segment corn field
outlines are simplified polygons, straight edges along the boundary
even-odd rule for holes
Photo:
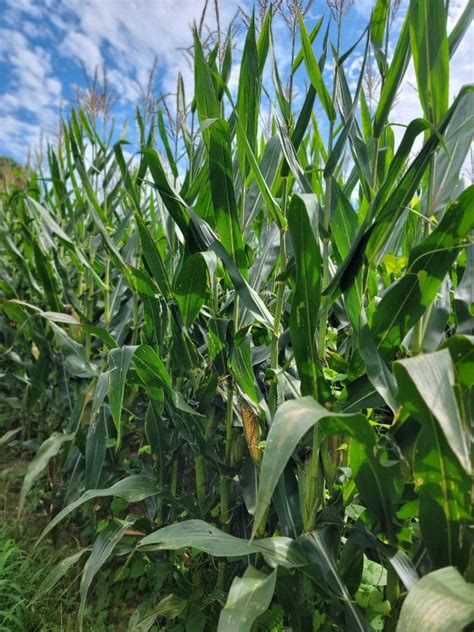
[[[61,142],[48,147],[46,166],[29,174],[25,184],[3,190],[0,205],[0,411],[4,446],[22,442],[33,451],[18,501],[18,520],[35,509],[30,500],[38,489],[49,521],[38,541],[67,539],[75,550],[45,575],[38,600],[77,575],[78,629],[85,629],[84,615],[98,577],[111,565],[126,577],[136,560],[157,572],[155,588],[130,597],[131,615],[127,630],[206,631],[460,631],[474,622],[474,537],[472,517],[472,425],[474,401],[474,189],[460,175],[471,150],[474,110],[473,86],[467,85],[449,99],[450,60],[472,22],[472,1],[449,33],[444,0],[411,0],[392,51],[388,45],[393,1],[377,0],[363,36],[349,50],[341,50],[344,3],[334,3],[332,32],[326,19],[311,28],[295,7],[289,18],[290,77],[281,74],[272,36],[273,7],[246,22],[237,88],[229,86],[234,51],[233,30],[210,43],[195,28],[193,44],[194,94],[187,94],[180,75],[172,112],[136,110],[139,150],[102,127],[86,108],[74,108],[62,126]],[[400,129],[394,116],[396,100],[410,63],[414,66],[422,115]],[[351,54],[363,50],[358,80],[350,83],[347,75]],[[380,91],[373,105],[364,80],[370,65]],[[295,77],[306,88],[302,99],[293,98]]]

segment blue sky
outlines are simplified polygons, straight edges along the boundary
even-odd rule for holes
[[[134,138],[133,110],[139,97],[138,83],[145,84],[155,56],[157,60],[157,92],[175,92],[177,72],[182,72],[190,94],[192,71],[182,49],[191,43],[191,25],[201,14],[204,0],[0,0],[0,154],[12,156],[25,162],[29,148],[33,151],[39,147],[40,136],[53,142],[57,132],[60,113],[75,103],[77,87],[85,86],[82,63],[91,75],[97,66],[107,65],[110,85],[120,98],[114,110],[117,130],[127,123],[129,137]],[[473,59],[474,59],[472,27],[454,58],[451,73],[451,93],[456,94],[462,84],[474,81]],[[356,0],[345,19],[342,48],[346,49],[360,36],[368,21],[374,0]],[[420,113],[413,70],[409,69],[394,115],[397,122],[406,123]],[[288,33],[282,20],[276,21],[274,31],[277,56],[284,76],[289,64]],[[235,14],[239,5],[247,10],[251,8],[250,0],[220,0],[221,23],[226,25]],[[329,17],[325,0],[316,0],[307,17],[309,28],[322,15]],[[455,21],[468,0],[450,0],[449,28]],[[355,81],[360,64],[360,52],[356,51],[351,59],[350,77]],[[230,85],[235,87],[238,77],[238,42]],[[212,1],[210,1],[206,26],[213,30],[215,23]],[[402,1],[397,25],[406,11],[407,0]]]

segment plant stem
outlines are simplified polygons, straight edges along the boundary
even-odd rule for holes
[[[282,317],[285,283],[284,281],[277,281],[277,288],[273,332],[272,330],[271,352],[270,365],[274,372],[278,372],[278,359],[281,317]],[[278,402],[278,381],[273,380],[270,386],[269,399],[269,406],[272,416],[275,414]],[[287,262],[285,236],[286,230],[280,230],[280,274],[285,273]],[[282,201],[282,213],[286,217],[287,186],[288,184],[286,177],[283,184]]]
[[[198,455],[195,459],[195,468],[196,488],[198,504],[202,510],[205,502],[206,490],[206,479],[205,460],[203,455]]]
[[[323,212],[323,222],[324,235],[322,236],[323,244],[323,250],[322,287],[325,288],[329,282],[329,229],[331,214],[332,197],[331,184],[331,176],[325,179],[325,196]],[[326,339],[327,323],[329,312],[329,299],[326,297],[322,297],[321,305],[318,347],[318,353],[321,360],[324,361],[326,348]],[[332,93],[332,102],[335,103],[337,86],[338,67],[341,33],[341,20],[338,20],[338,28],[336,54],[337,61],[334,73],[334,77]],[[329,125],[328,144],[328,151],[327,153],[328,159],[332,152],[334,129],[334,121],[330,121]]]
[[[233,421],[233,385],[231,379],[229,379],[227,387],[226,425],[225,454],[225,464],[230,465],[231,448]],[[221,474],[221,524],[224,528],[228,523],[230,519],[229,505],[230,487],[230,480],[226,474]]]
[[[423,342],[426,328],[426,324],[430,315],[431,305],[415,324],[413,332],[413,353],[416,355],[422,351]],[[427,199],[425,217],[429,218],[432,212],[433,201],[434,179],[436,164],[436,155],[431,160],[427,194]],[[429,227],[429,221],[422,221],[420,240],[424,239],[428,235]]]
[[[233,420],[233,384],[229,377],[227,388],[226,423],[225,458],[225,464],[230,466],[231,447]],[[221,526],[224,531],[228,531],[228,526],[231,516],[229,508],[230,490],[230,480],[226,474],[221,474],[220,481],[221,509]],[[225,566],[225,562],[219,562],[218,566],[217,589],[224,590]]]

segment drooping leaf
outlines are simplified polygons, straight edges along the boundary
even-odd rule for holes
[[[458,571],[453,567],[447,567],[432,572],[421,579],[408,594],[403,604],[397,626],[397,632],[450,632],[454,630],[462,630],[474,622],[474,585],[466,582]]]
[[[138,546],[151,548],[151,550],[174,550],[187,547],[193,547],[216,557],[240,557],[255,553],[261,553],[276,565],[280,565],[290,568],[302,566],[307,563],[306,557],[297,543],[292,539],[283,537],[265,538],[249,541],[238,538],[218,529],[212,525],[201,520],[192,519],[165,527],[148,535],[140,540]]]
[[[89,490],[85,492],[76,500],[71,503],[57,514],[54,517],[41,534],[38,542],[40,542],[47,534],[76,509],[85,503],[96,498],[111,496],[122,498],[128,502],[138,502],[144,499],[157,494],[159,491],[155,482],[152,478],[142,475],[132,475],[116,483],[109,488]]]
[[[77,552],[59,561],[42,581],[34,595],[32,601],[36,601],[41,597],[51,591],[51,590],[68,572],[82,557],[85,553],[91,550],[87,548],[83,548]]]
[[[218,631],[223,632],[230,630],[237,632],[250,632],[252,625],[257,617],[267,610],[271,602],[275,587],[277,572],[276,568],[268,576],[249,565],[241,577],[236,577],[231,585],[225,606],[221,613],[219,618]]]
[[[399,387],[399,391],[404,400],[405,406],[421,423],[429,417],[435,418],[444,434],[449,445],[465,470],[469,474],[471,470],[471,442],[469,430],[464,424],[455,395],[455,374],[450,355],[448,350],[442,350],[431,354],[422,354],[415,357],[399,361],[395,365],[395,371]],[[415,391],[410,391],[411,399],[407,398],[408,380],[412,381],[416,389],[416,399],[413,399]]]
[[[423,355],[395,363],[395,372],[399,388],[398,397],[406,412],[414,416],[421,425],[421,430],[417,437],[414,458],[414,475],[420,500],[419,515],[421,533],[435,567],[455,564],[463,571],[467,563],[470,541],[467,527],[470,517],[470,481],[465,468],[470,462],[470,437],[462,419],[453,390],[454,378],[449,351],[445,349],[436,353]],[[439,395],[443,393],[443,403],[438,407]]]
[[[270,428],[262,461],[260,482],[254,519],[254,533],[265,513],[282,472],[296,447],[308,430],[318,423],[324,433],[329,435],[340,434],[352,437],[361,451],[354,468],[356,482],[359,473],[362,486],[361,493],[367,502],[368,500],[383,523],[385,529],[391,530],[393,506],[393,499],[389,488],[383,489],[381,479],[391,475],[388,470],[384,472],[374,456],[375,436],[366,417],[360,413],[348,414],[330,412],[309,396],[286,402],[278,408]]]
[[[182,613],[186,606],[185,600],[173,594],[169,594],[162,599],[155,607],[146,610],[138,608],[130,618],[128,626],[128,632],[148,632],[158,618],[163,618],[171,620],[176,618]]]
[[[467,247],[467,260],[464,272],[460,282],[456,288],[454,294],[454,300],[457,322],[456,332],[465,334],[474,335],[474,245]]]
[[[50,320],[50,325],[53,331],[55,340],[61,351],[64,356],[66,366],[71,375],[76,377],[87,378],[95,377],[98,373],[97,366],[90,361],[86,355],[84,346],[79,343],[75,340],[63,329]]]
[[[447,204],[455,199],[460,190],[462,167],[471,146],[471,136],[470,131],[473,127],[474,115],[474,92],[467,92],[463,97],[444,134],[444,146],[438,153],[434,165],[433,186],[431,208],[433,214],[441,214]]]
[[[346,611],[347,623],[348,629],[363,632],[368,632],[372,629],[353,602],[352,598],[337,569],[334,557],[329,546],[329,542],[325,539],[323,529],[317,529],[312,532],[304,536],[300,540],[311,561],[315,562],[319,567],[323,577],[328,586],[342,602]]]
[[[26,497],[35,482],[43,473],[48,465],[50,460],[58,454],[63,444],[74,439],[75,433],[63,433],[55,432],[43,442],[36,454],[29,464],[22,486],[19,499],[19,512],[22,513],[24,509]]]
[[[115,548],[134,521],[127,519],[116,524],[112,524],[105,530],[100,533],[95,541],[89,557],[84,567],[81,579],[80,588],[80,604],[78,617],[80,630],[83,630],[83,619],[85,610],[87,595],[93,580],[102,567],[107,561]]]

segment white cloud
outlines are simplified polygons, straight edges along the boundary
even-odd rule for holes
[[[58,120],[58,111],[62,95],[62,85],[54,74],[51,53],[38,45],[34,45],[30,39],[17,30],[4,28],[0,30],[0,61],[9,65],[9,80],[0,99],[0,141],[2,146],[15,155],[24,157],[29,145],[37,146],[41,129],[49,136],[54,135]],[[30,6],[23,0],[22,6]]]
[[[101,66],[103,62],[103,58],[99,48],[96,43],[82,32],[71,31],[63,41],[59,48],[60,53],[80,61],[85,64],[86,68],[90,71],[93,71],[96,66]]]
[[[100,55],[105,56],[113,72],[110,76],[117,89],[123,89],[121,77],[125,76],[143,84],[147,81],[149,71],[156,55],[158,62],[158,70],[162,78],[164,92],[175,90],[177,71],[182,71],[184,75],[190,76],[183,52],[178,49],[189,46],[191,39],[191,28],[194,22],[199,20],[203,4],[194,0],[183,0],[179,3],[172,0],[161,0],[157,3],[146,0],[135,0],[131,2],[123,0],[95,2],[91,0],[82,1],[74,0],[63,0],[60,4],[60,13],[67,14],[77,23],[77,29],[64,33],[60,51],[74,59],[81,58],[87,61],[89,71],[100,62]],[[237,0],[222,2],[221,17],[222,24],[226,25],[236,11]],[[210,29],[215,29],[215,18],[210,2],[206,23]]]
[[[164,93],[175,92],[178,71],[183,74],[188,100],[192,95],[192,71],[182,49],[191,43],[191,25],[199,20],[205,0],[0,0],[6,4],[2,19],[4,26],[0,31],[0,60],[9,65],[9,81],[0,99],[0,142],[3,150],[11,151],[20,156],[25,154],[25,145],[42,129],[52,135],[57,125],[59,106],[67,90],[62,86],[57,74],[61,64],[84,61],[89,72],[106,60],[109,70],[109,79],[112,86],[122,98],[120,114],[125,116],[130,102],[135,102],[138,96],[137,83],[145,84],[156,54],[158,62],[157,73],[160,80],[160,88]],[[451,64],[451,98],[455,95],[463,84],[474,80],[473,28],[466,35]],[[421,114],[413,69],[410,65],[396,106],[392,114],[392,122],[406,123]],[[355,0],[354,8],[346,17],[345,36],[355,39],[369,16],[374,0]],[[275,51],[283,83],[289,67],[288,34],[284,25],[277,22],[274,26]],[[252,5],[254,0],[221,0],[221,23],[224,29],[236,12],[238,4]],[[361,61],[358,49],[351,59],[347,74],[351,89],[355,88]],[[236,91],[242,46],[239,39],[229,84],[232,92]],[[468,0],[451,0],[449,23],[451,29]],[[205,29],[215,30],[214,2],[209,0]],[[402,0],[402,4],[393,29],[399,31],[401,20],[405,14],[408,0]],[[304,95],[304,82],[296,81],[295,88],[297,95],[294,101],[296,106]],[[268,62],[264,76],[267,84],[271,82],[271,70]],[[320,3],[312,11],[325,10],[325,3]],[[19,142],[22,131],[28,141]],[[328,52],[327,69],[333,60]]]

